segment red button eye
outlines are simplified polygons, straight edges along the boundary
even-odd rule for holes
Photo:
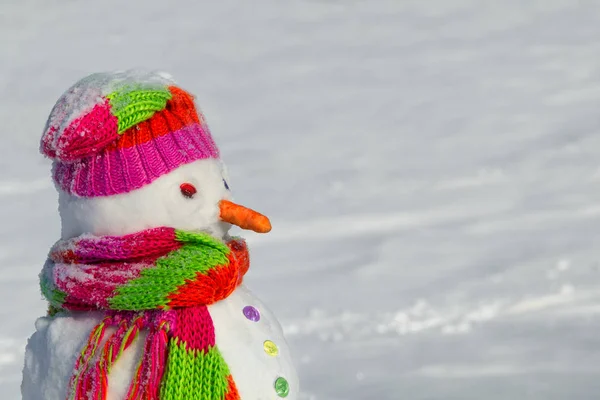
[[[184,183],[180,185],[180,188],[182,195],[188,198],[192,198],[197,192],[197,190],[194,185],[193,185],[189,183]]]

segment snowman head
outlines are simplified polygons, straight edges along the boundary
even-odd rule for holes
[[[268,232],[270,228],[269,220],[261,214],[232,202],[227,174],[203,116],[196,108],[192,96],[174,85],[173,81],[165,74],[134,71],[94,74],[78,82],[60,98],[51,113],[42,140],[42,152],[53,160],[53,177],[59,193],[59,207],[62,223],[62,235],[64,239],[84,234],[105,235],[122,235],[162,226],[191,231],[203,231],[220,238],[226,237],[231,224],[259,232]]]

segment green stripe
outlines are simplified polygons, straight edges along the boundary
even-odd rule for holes
[[[182,243],[187,244],[192,244],[196,246],[200,246],[209,247],[224,253],[228,254],[230,250],[226,244],[220,240],[216,239],[208,234],[202,233],[185,231],[179,230],[175,230],[175,240]]]
[[[67,294],[64,292],[56,288],[47,278],[45,274],[40,278],[40,286],[42,294],[48,301],[52,307],[61,308],[65,301]]]
[[[207,234],[176,231],[176,239],[184,244],[183,247],[157,259],[155,266],[141,271],[140,276],[117,288],[115,296],[109,299],[110,309],[121,310],[141,310],[161,308],[166,308],[168,301],[167,296],[175,292],[178,287],[185,284],[186,280],[193,280],[198,272],[205,273],[211,269],[228,263],[229,248],[223,243]]]
[[[216,347],[211,347],[208,352],[204,353],[200,350],[187,350],[185,344],[175,339],[171,339],[165,373],[161,382],[160,400],[220,400],[224,399],[228,388],[228,377],[230,373],[227,364]]]
[[[118,119],[118,133],[120,134],[135,125],[150,118],[156,112],[165,109],[167,101],[172,98],[172,94],[166,88],[156,87],[146,87],[139,85],[126,85],[113,92],[106,96],[109,100],[112,114]]]

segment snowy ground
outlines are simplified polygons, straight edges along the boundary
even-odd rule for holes
[[[189,90],[196,93],[229,166],[236,199],[271,216],[275,230],[266,237],[250,236],[254,263],[247,282],[280,315],[297,359],[306,399],[514,400],[597,399],[600,388],[600,256],[600,116],[600,1],[444,0],[337,1],[327,0],[184,2],[110,0],[99,2],[3,0],[0,6],[0,276],[0,391],[3,399],[18,399],[23,347],[37,317],[45,312],[36,279],[49,246],[59,237],[59,223],[48,163],[36,152],[40,134],[55,99],[77,79],[91,72],[140,66],[168,70]]]

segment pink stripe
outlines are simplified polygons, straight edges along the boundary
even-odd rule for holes
[[[58,139],[55,148],[48,144],[49,149],[46,153],[51,155],[53,151],[55,156],[64,161],[73,161],[83,157],[87,157],[99,152],[107,145],[115,141],[118,137],[118,132],[117,128],[118,122],[117,118],[111,113],[111,109],[108,98],[104,102],[97,104],[87,113],[83,116],[71,122],[65,129]],[[81,132],[94,130],[94,135],[82,135]],[[53,130],[49,132],[53,135]]]
[[[116,264],[111,267],[110,273],[106,272],[106,266],[87,266],[75,264],[55,264],[54,270],[55,282],[55,286],[60,290],[69,294],[65,303],[84,305],[94,304],[97,308],[105,309],[110,308],[108,300],[113,294],[116,288],[140,276],[141,271],[153,266],[153,264],[137,264],[125,263],[123,264]]]
[[[161,227],[124,236],[113,236],[101,237],[85,236],[74,241],[70,240],[58,242],[52,249],[50,253],[50,259],[55,262],[52,272],[52,282],[56,288],[68,294],[65,302],[70,309],[90,309],[89,304],[99,308],[111,308],[108,299],[112,297],[117,288],[140,276],[142,270],[154,267],[157,258],[181,247],[183,243],[177,242],[174,228]]]
[[[205,306],[199,306],[195,307],[188,307],[177,309],[177,320],[182,322],[172,327],[173,337],[186,344],[187,351],[202,350],[205,354],[211,347],[215,346],[215,335],[213,322],[207,307]]]
[[[62,163],[57,164],[54,173],[54,179],[64,191],[85,197],[107,196],[131,191],[147,184],[182,165],[198,160],[219,157],[219,153],[207,127],[199,124],[194,124],[163,136],[157,137],[150,142],[142,143],[130,148],[119,148],[107,151],[72,164]],[[125,177],[124,168],[127,168],[128,178]]]
[[[86,236],[79,238],[74,241],[70,240],[60,241],[54,245],[50,253],[50,258],[56,263],[68,263],[72,262],[84,264],[90,264],[104,262],[109,259],[117,262],[123,260],[134,260],[149,259],[153,260],[170,252],[178,249],[183,245],[176,240],[176,231],[172,228],[160,227],[123,236],[104,236],[100,237]]]

